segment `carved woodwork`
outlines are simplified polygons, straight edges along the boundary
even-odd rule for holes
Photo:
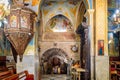
[[[36,14],[31,10],[29,9],[24,6],[17,5],[13,5],[11,8],[10,15],[8,17],[8,24],[4,29],[5,34],[8,39],[11,43],[13,47],[11,47],[16,49],[13,49],[17,51],[14,51],[13,52],[14,55],[14,52],[18,53],[16,54],[20,56],[20,61],[22,61],[23,54],[29,42],[33,36],[34,32],[34,29],[33,28]],[[15,56],[14,58],[16,58]]]

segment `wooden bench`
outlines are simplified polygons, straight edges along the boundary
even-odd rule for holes
[[[1,80],[12,75],[13,75],[13,71],[11,70],[8,71],[0,72],[0,80]]]
[[[15,70],[14,66],[8,66],[7,69],[9,70],[13,70],[13,73],[16,74],[16,68]]]
[[[22,79],[25,79],[25,80],[34,80],[34,75],[33,74],[29,74],[27,70],[24,71],[17,74],[14,74],[3,79],[2,80],[22,80]],[[1,80],[1,79],[0,80]]]
[[[19,80],[19,78],[18,74],[14,74],[10,76],[3,79],[1,80]]]

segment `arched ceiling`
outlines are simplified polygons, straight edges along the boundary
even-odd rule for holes
[[[61,49],[57,48],[50,48],[52,49],[48,49],[44,54],[43,52],[42,58],[44,58],[48,60],[52,57],[56,56],[61,57],[64,59],[68,58],[68,55],[65,53],[66,52]]]
[[[57,15],[55,16],[48,21],[48,22],[45,26],[45,32],[73,32],[73,26],[69,20],[69,19],[62,15]]]
[[[82,13],[81,11],[83,11],[83,13],[85,12],[85,10],[89,8],[89,1],[87,0],[44,0],[41,5],[41,9],[40,9],[42,13],[42,18],[43,26],[45,26],[50,19],[55,16],[60,14],[63,15],[69,19],[74,27],[77,27],[78,23],[78,17],[79,15],[83,16],[85,14],[81,14],[80,15],[80,11]],[[84,8],[83,6],[81,6],[81,1],[83,4],[82,5],[84,4]],[[85,9],[80,9],[80,7],[81,7]]]
[[[43,19],[42,19],[44,23],[43,22],[43,27],[49,20],[50,19],[55,16],[60,14],[63,15],[69,19],[72,23],[72,25],[74,25],[76,21],[75,19],[76,17],[77,6],[79,6],[79,4],[80,0],[47,0],[43,1],[43,3],[41,7],[42,15],[43,15]]]

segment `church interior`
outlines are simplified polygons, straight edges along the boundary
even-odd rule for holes
[[[0,0],[0,80],[120,80],[120,0]]]

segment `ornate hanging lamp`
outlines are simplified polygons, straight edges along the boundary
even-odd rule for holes
[[[118,25],[118,27],[113,31],[117,32],[120,31],[120,0],[118,0],[118,2],[116,3],[117,7],[116,5],[116,10],[113,16],[113,20],[116,25]]]
[[[36,15],[33,11],[23,5],[20,5],[19,4],[11,6],[10,15],[8,17],[8,24],[4,29],[5,34],[8,39],[11,43],[12,47],[12,50],[14,50],[13,53],[14,54],[15,51],[16,55],[19,55],[20,59],[20,61],[22,61],[23,55],[24,52],[29,42],[33,37],[34,32],[34,28],[32,27],[34,27],[34,23]],[[15,57],[13,58],[17,58],[17,57],[13,55]],[[16,59],[15,59],[16,62],[18,60]]]

